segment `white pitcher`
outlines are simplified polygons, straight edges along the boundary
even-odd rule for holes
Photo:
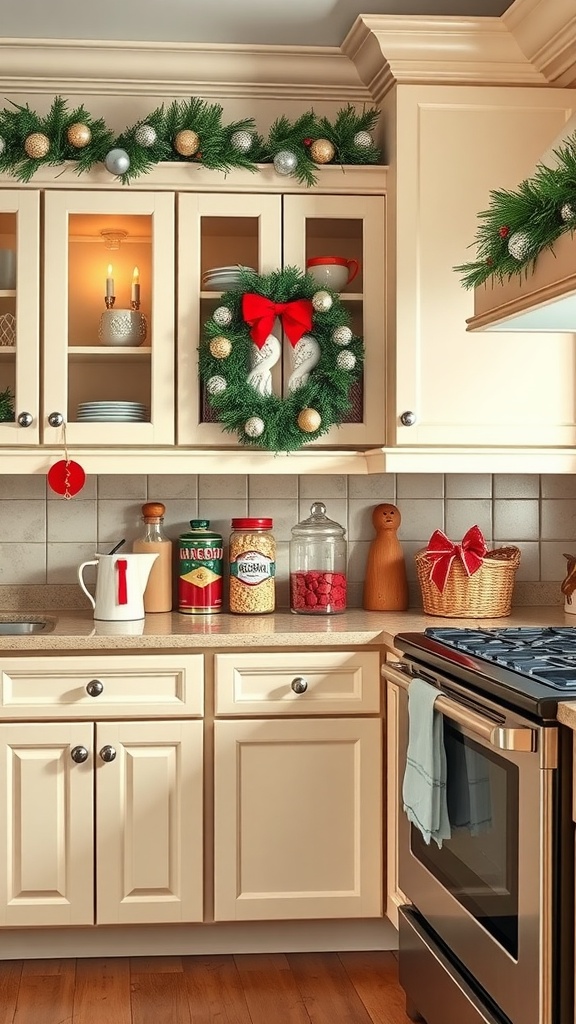
[[[95,620],[116,621],[142,620],[145,616],[143,596],[154,561],[158,558],[158,553],[118,554],[111,555],[96,554],[95,559],[83,562],[78,569],[78,577],[81,588],[87,596],[94,609]],[[83,579],[83,569],[91,564],[97,566],[97,573],[95,599],[88,590]]]

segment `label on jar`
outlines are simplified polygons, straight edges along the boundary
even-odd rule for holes
[[[268,557],[257,551],[251,550],[242,553],[235,560],[230,563],[230,575],[236,578],[243,583],[249,586],[256,586],[268,579],[275,577],[275,562]]]
[[[220,611],[222,607],[223,586],[222,571],[223,547],[214,544],[215,537],[211,537],[211,542],[196,541],[192,546],[184,535],[180,540],[179,559],[179,612],[186,614],[194,614]]]

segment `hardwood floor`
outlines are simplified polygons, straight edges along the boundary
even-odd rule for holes
[[[410,1024],[404,1010],[404,997],[397,980],[397,962],[392,952],[366,952],[278,954],[246,954],[231,956],[186,956],[178,957],[0,961],[0,1024],[276,1024]]]

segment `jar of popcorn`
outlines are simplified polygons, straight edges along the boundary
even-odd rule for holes
[[[347,593],[347,543],[345,539],[345,529],[326,515],[326,506],[321,502],[313,502],[310,516],[292,528],[292,538],[290,542],[290,610],[297,614],[337,614],[346,611]]]
[[[229,597],[230,612],[237,614],[264,614],[275,611],[275,568],[276,546],[272,531],[273,521],[269,518],[246,518],[233,519],[229,545],[230,592]]]

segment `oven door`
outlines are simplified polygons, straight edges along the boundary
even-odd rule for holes
[[[536,1024],[551,1020],[551,936],[554,757],[550,769],[542,769],[543,747],[553,747],[554,727],[545,739],[544,729],[520,717],[509,715],[491,701],[474,695],[451,680],[436,680],[443,692],[436,706],[443,711],[448,778],[447,789],[452,836],[439,848],[433,840],[428,846],[417,829],[408,820],[402,809],[402,789],[408,737],[408,688],[411,676],[400,667],[383,666],[384,677],[399,685],[398,816],[399,886],[432,930],[511,1021]]]

